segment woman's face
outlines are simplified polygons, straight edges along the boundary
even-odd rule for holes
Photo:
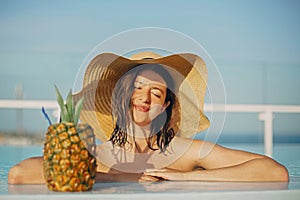
[[[145,126],[150,124],[152,120],[156,118],[160,114],[164,111],[169,104],[169,102],[165,102],[167,87],[166,83],[160,75],[153,71],[149,70],[145,70],[140,73],[137,77],[134,83],[135,88],[131,98],[132,104],[133,114],[133,118],[134,122],[140,126]]]

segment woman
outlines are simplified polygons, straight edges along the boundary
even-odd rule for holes
[[[194,140],[188,137],[209,127],[209,121],[203,113],[203,108],[207,74],[205,64],[202,59],[195,55],[189,54],[180,54],[164,57],[155,54],[144,53],[135,55],[131,60],[112,54],[102,54],[94,58],[90,63],[86,71],[83,84],[84,88],[80,93],[75,95],[75,99],[85,95],[85,103],[81,118],[82,122],[91,123],[99,139],[105,141],[97,147],[98,172],[95,180],[99,182],[110,181],[145,181],[178,180],[219,181],[288,181],[288,173],[285,167],[268,157],[243,151],[230,149],[214,144],[200,140]],[[8,183],[44,183],[41,157],[27,159],[12,168],[9,173]]]

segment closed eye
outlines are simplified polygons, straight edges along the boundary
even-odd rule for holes
[[[160,98],[162,95],[160,90],[156,89],[152,89],[151,93],[157,97]]]

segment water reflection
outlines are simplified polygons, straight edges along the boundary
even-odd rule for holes
[[[144,193],[162,193],[166,192],[171,193],[188,193],[201,192],[224,191],[250,191],[285,190],[289,189],[289,183],[283,182],[252,183],[230,182],[194,182],[190,181],[186,182],[176,181],[163,181],[161,182],[156,182],[134,183],[96,183],[91,191],[86,192],[84,193],[109,194],[121,194]],[[45,185],[8,185],[8,190],[10,194],[49,194],[53,193],[58,194],[55,192],[49,191]]]
[[[284,182],[252,183],[230,182],[194,182],[190,181],[186,182],[176,181],[161,181],[163,182],[141,183],[97,183],[94,188],[93,191],[97,193],[145,193],[143,192],[152,193],[158,193],[156,192],[162,193],[166,192],[179,193],[204,192],[213,191],[253,191],[276,190],[284,190],[288,189],[288,183]]]

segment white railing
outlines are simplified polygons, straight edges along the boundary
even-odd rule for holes
[[[229,112],[250,113],[256,113],[260,114],[258,116],[259,120],[263,121],[264,123],[264,149],[265,155],[272,157],[273,151],[273,114],[276,113],[300,113],[300,106],[296,105],[265,105],[245,104],[228,104],[224,105],[205,105],[204,109],[205,111],[214,112]]]
[[[224,105],[218,104],[211,105],[207,104],[209,105],[205,105],[204,110],[208,112],[228,112],[251,113],[259,113],[258,118],[264,122],[264,150],[266,155],[272,156],[273,152],[273,113],[300,113],[300,106],[296,105],[265,105],[243,104],[228,104]],[[43,106],[47,109],[54,109],[54,115],[58,116],[59,107],[56,101],[32,100],[0,100],[0,108],[23,109],[41,109]]]

